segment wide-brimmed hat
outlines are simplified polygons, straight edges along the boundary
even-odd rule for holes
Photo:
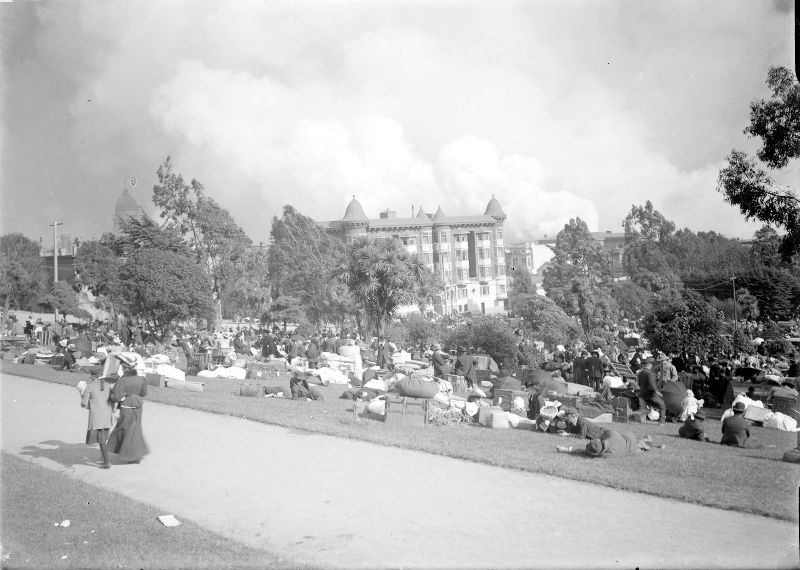
[[[586,446],[586,451],[587,455],[594,457],[600,456],[603,452],[603,447],[601,439],[592,439]]]
[[[135,359],[129,356],[119,353],[112,355],[119,360],[122,364],[133,367],[136,363]]]
[[[738,412],[744,412],[746,408],[745,402],[739,401],[732,406],[733,411]]]

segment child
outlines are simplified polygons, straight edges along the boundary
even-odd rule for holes
[[[106,386],[107,381],[112,379],[101,377],[95,378],[88,383],[82,393],[81,406],[89,409],[88,424],[86,436],[86,445],[98,443],[103,460],[100,469],[110,469],[110,462],[106,443],[112,426],[113,402],[109,399],[111,388]]]

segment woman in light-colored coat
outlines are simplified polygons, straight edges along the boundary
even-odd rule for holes
[[[81,406],[89,409],[86,439],[86,444],[98,443],[103,459],[102,469],[110,469],[110,464],[108,451],[106,446],[113,421],[113,401],[109,398],[113,384],[108,384],[104,378],[94,378],[86,387],[82,395]]]

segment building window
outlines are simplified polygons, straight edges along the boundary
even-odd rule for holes
[[[477,234],[477,239],[480,241],[484,241],[489,240],[489,233],[487,232],[481,232]]]
[[[485,286],[481,286],[480,291],[481,296],[488,296],[489,294],[489,286],[487,285]]]
[[[449,252],[440,252],[439,255],[439,262],[445,264],[449,264],[450,262],[450,257]]]
[[[467,274],[465,269],[458,269],[457,272],[457,276],[459,281],[463,281],[466,280],[466,276]]]
[[[505,271],[505,267],[506,266],[500,265],[496,267],[496,273],[498,276],[502,276],[506,274]]]
[[[483,248],[478,248],[478,258],[482,260],[486,258],[486,250]]]
[[[466,288],[462,288],[458,290],[458,299],[461,300],[466,299],[467,297],[467,292]]]
[[[487,267],[483,266],[481,266],[478,268],[479,272],[479,277],[484,278],[488,277],[487,272]]]
[[[531,257],[526,257],[526,265],[529,269],[532,265],[532,262]]]
[[[468,251],[466,250],[457,250],[456,253],[456,260],[459,261],[467,261],[468,259]]]
[[[460,234],[454,234],[454,241],[457,243],[466,243],[468,240],[468,235],[463,233],[458,233]]]
[[[501,229],[497,229],[495,232],[496,240],[502,240],[503,238],[503,232]]]
[[[503,258],[505,257],[505,253],[504,248],[500,247],[498,247],[497,250],[497,255],[498,259]]]
[[[401,242],[404,246],[412,246],[416,245],[416,237],[410,236],[402,236],[404,237],[400,238]]]
[[[429,264],[432,262],[432,258],[431,253],[427,252],[423,252],[421,258],[423,263]]]
[[[431,242],[431,234],[429,233],[423,233],[422,236],[422,244],[425,245],[429,245]]]
[[[443,281],[447,283],[448,283],[452,281],[452,271],[448,269],[443,272]]]
[[[501,284],[500,283],[497,287],[498,294],[503,295],[506,293],[506,286]]]
[[[440,243],[444,244],[448,243],[448,235],[446,232],[442,232],[438,235],[440,235]]]

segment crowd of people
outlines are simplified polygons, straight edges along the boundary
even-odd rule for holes
[[[431,366],[435,378],[454,376],[463,382],[467,392],[481,393],[477,360],[474,347],[446,346],[439,342],[403,345],[382,335],[368,341],[352,331],[318,332],[305,335],[295,334],[279,327],[265,328],[248,324],[223,327],[213,332],[175,326],[162,335],[142,324],[131,323],[115,328],[109,321],[75,325],[66,321],[47,323],[29,317],[23,327],[13,312],[3,320],[7,337],[23,336],[31,343],[54,353],[50,363],[69,370],[90,359],[129,350],[145,357],[165,353],[176,366],[191,375],[207,368],[228,366],[244,358],[260,360],[284,359],[286,366],[300,358],[307,369],[315,369],[324,353],[339,354],[343,346],[358,346],[362,357],[380,370],[392,371],[394,356],[403,350],[414,360]],[[705,408],[730,408],[730,417],[723,418],[721,443],[745,448],[760,445],[751,436],[743,402],[734,402],[734,379],[768,384],[769,388],[761,397],[768,404],[776,399],[797,400],[800,383],[797,355],[768,356],[755,350],[749,354],[723,355],[656,354],[622,342],[600,348],[577,343],[570,346],[540,347],[539,370],[548,373],[529,386],[532,417],[553,394],[562,393],[567,382],[590,387],[596,394],[628,398],[632,409],[646,410],[659,423],[678,419],[684,423],[679,430],[680,437],[709,442],[704,426],[706,416],[698,406],[680,418],[666,404],[663,389],[677,385],[691,397],[696,395]],[[82,405],[90,409],[86,443],[99,443],[105,469],[109,467],[108,451],[119,454],[123,461],[140,462],[147,449],[141,430],[141,409],[148,389],[131,362],[122,361],[119,376],[93,378],[82,393]],[[590,456],[624,455],[653,449],[653,442],[640,440],[584,419],[574,407],[563,407],[559,421],[545,426],[590,440],[583,452]],[[291,375],[290,390],[293,398],[316,398],[317,392],[300,373]],[[517,369],[502,366],[493,370],[493,377],[515,377]],[[572,447],[560,445],[558,451],[576,452]],[[747,396],[755,397],[752,385]]]

